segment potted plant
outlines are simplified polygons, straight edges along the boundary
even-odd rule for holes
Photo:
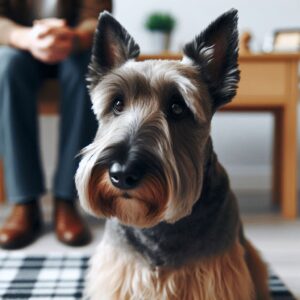
[[[170,47],[171,34],[174,28],[176,23],[175,18],[171,15],[167,13],[156,12],[149,15],[146,21],[145,26],[152,34],[152,40],[153,38],[152,44],[153,52],[158,53],[160,53],[164,51],[168,51]]]

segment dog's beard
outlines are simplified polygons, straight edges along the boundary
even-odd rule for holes
[[[133,190],[126,191],[115,188],[110,181],[108,171],[96,166],[93,170],[88,185],[89,205],[95,215],[99,217],[103,216],[108,218],[115,217],[122,223],[126,225],[140,227],[151,227],[162,221],[168,198],[168,193],[165,182],[161,181],[154,177],[149,176],[143,180],[139,187]]]

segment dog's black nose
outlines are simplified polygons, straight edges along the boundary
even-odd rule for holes
[[[109,171],[110,179],[112,184],[116,187],[120,189],[132,189],[138,186],[143,176],[144,172],[142,166],[136,163],[127,164],[129,163],[122,164],[118,162],[115,162],[110,166]]]

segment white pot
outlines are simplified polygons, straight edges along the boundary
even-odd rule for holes
[[[151,46],[150,44],[151,49],[151,53],[156,54],[160,54],[160,53],[168,51],[170,46],[170,33],[168,33],[157,31],[152,31],[150,34],[151,42]]]

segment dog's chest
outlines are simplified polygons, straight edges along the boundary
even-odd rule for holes
[[[235,232],[229,229],[236,225],[236,220],[232,218],[230,221],[226,220],[223,221],[219,219],[216,223],[216,218],[212,217],[208,217],[207,212],[211,210],[207,208],[204,203],[199,202],[195,206],[191,215],[173,224],[162,223],[149,229],[140,229],[124,226],[117,224],[113,226],[119,236],[123,236],[123,242],[127,243],[137,252],[143,256],[152,267],[157,267],[161,266],[168,267],[177,267],[186,264],[188,261],[218,254],[222,252],[231,245],[235,236]],[[214,202],[212,210],[216,210],[217,204]]]
[[[246,266],[243,255],[243,250],[239,243],[235,243],[231,249],[224,254],[208,259],[204,259],[192,261],[187,264],[177,268],[165,267],[160,267],[152,268],[138,255],[126,248],[121,249],[115,245],[110,244],[108,240],[104,240],[100,245],[91,262],[91,267],[89,271],[88,278],[87,294],[90,300],[97,300],[101,299],[106,300],[176,300],[215,300],[224,299],[233,300],[238,299],[251,300],[251,284],[244,284],[250,282],[250,278]]]

